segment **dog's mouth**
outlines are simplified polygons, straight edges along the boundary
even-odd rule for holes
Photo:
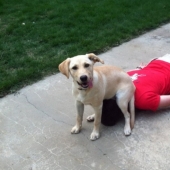
[[[87,81],[89,82],[85,82],[79,83],[77,80],[78,85],[82,87],[83,89],[92,88],[93,84],[92,85],[92,80]]]

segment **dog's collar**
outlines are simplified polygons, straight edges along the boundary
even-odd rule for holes
[[[86,89],[78,88],[78,90],[87,90],[89,88]]]

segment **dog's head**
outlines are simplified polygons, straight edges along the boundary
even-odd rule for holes
[[[104,63],[102,60],[92,53],[89,54],[76,56],[72,58],[68,58],[59,65],[59,69],[62,74],[63,74],[68,78],[69,78],[69,74],[71,75],[73,79],[81,88],[86,89],[92,87],[93,75],[93,67],[94,63],[99,62],[101,62],[103,65]]]

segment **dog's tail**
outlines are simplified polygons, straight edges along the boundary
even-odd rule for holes
[[[135,111],[134,100],[134,96],[133,96],[130,101],[129,103],[130,109],[130,124],[132,130],[134,128],[135,118]]]

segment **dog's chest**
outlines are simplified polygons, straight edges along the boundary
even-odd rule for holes
[[[91,104],[92,100],[92,97],[86,93],[82,92],[78,92],[74,93],[74,95],[76,99],[77,100],[81,102],[85,105],[91,105],[92,103]]]

